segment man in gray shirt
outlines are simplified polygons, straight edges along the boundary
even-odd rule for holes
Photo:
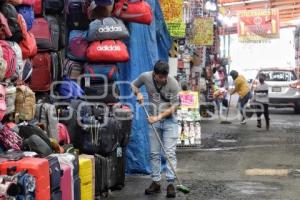
[[[161,138],[167,153],[171,161],[175,168],[177,163],[176,156],[176,147],[178,136],[178,128],[177,121],[174,115],[179,104],[179,98],[178,94],[180,89],[178,83],[174,77],[169,76],[169,64],[159,60],[155,65],[153,71],[145,72],[140,75],[137,79],[132,82],[132,88],[140,104],[144,104],[144,98],[138,89],[142,86],[145,85],[149,100],[149,106],[148,108],[150,115],[148,122],[154,125]],[[151,176],[153,181],[150,186],[150,187],[145,190],[146,195],[154,194],[160,192],[161,168],[161,159],[160,155],[161,151],[161,147],[150,125],[149,124],[150,154],[152,171]],[[174,198],[176,195],[174,184],[175,178],[174,174],[168,163],[167,164],[166,178],[168,182],[167,193],[167,197]]]

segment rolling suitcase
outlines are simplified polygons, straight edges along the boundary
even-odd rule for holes
[[[81,196],[80,186],[79,169],[79,160],[77,155],[69,153],[65,153],[63,154],[51,154],[52,156],[56,156],[58,159],[60,163],[62,163],[66,164],[71,167],[71,171],[73,180],[72,195],[72,199],[76,200],[80,200]]]
[[[93,168],[92,159],[80,156],[79,156],[79,175],[81,182],[81,200],[93,200],[92,189],[92,174]]]
[[[71,168],[68,164],[62,163],[61,164],[61,168],[63,172],[63,174],[61,178],[60,186],[62,194],[62,200],[72,200],[73,195],[72,194],[72,188],[73,184],[69,184],[73,182],[72,174],[71,169]]]
[[[93,155],[81,154],[80,157],[86,158],[91,160],[92,162],[92,196],[95,197],[95,157]]]
[[[61,174],[62,174],[60,164],[57,157],[51,155],[47,157],[49,164],[50,181],[51,195],[51,199],[54,200],[60,200],[61,198],[60,184]]]
[[[16,167],[16,171],[18,172],[24,170],[28,170],[28,173],[34,176],[36,183],[35,199],[38,200],[50,200],[50,179],[49,168],[49,164],[47,159],[39,158],[34,158],[26,157],[22,159],[17,161],[10,161],[2,163],[1,162],[0,169],[0,173],[2,174],[6,174],[8,166],[9,167]]]

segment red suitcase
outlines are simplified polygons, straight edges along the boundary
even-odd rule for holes
[[[71,183],[73,182],[72,177],[71,167],[68,165],[63,163],[59,163],[61,164],[61,168],[63,171],[63,176],[61,178],[61,183],[60,181],[61,186],[60,187],[62,194],[62,200],[72,200],[72,185]]]
[[[47,159],[26,157],[21,160],[18,161],[18,166],[19,170],[27,169],[29,174],[33,175],[35,177],[36,181],[36,190],[35,199],[38,200],[50,200],[50,180],[49,167],[49,163]]]
[[[17,172],[27,169],[29,174],[33,175],[35,178],[36,182],[36,186],[35,199],[38,200],[50,200],[50,181],[49,166],[48,159],[36,158],[27,157],[17,161],[10,161],[1,163],[0,168],[0,174],[6,174],[8,166],[9,167],[11,167],[16,166],[17,170]]]

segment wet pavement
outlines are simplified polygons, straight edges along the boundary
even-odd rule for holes
[[[197,148],[179,148],[177,153],[178,161],[177,171],[183,183],[191,189],[190,193],[186,195],[178,192],[176,199],[197,200],[300,200],[300,177],[290,176],[249,176],[245,175],[245,170],[256,168],[281,169],[300,169],[300,115],[295,115],[292,110],[286,109],[271,110],[271,130],[257,129],[255,119],[248,121],[246,125],[240,125],[236,119],[232,124],[225,125],[221,124],[219,120],[205,120],[201,122],[202,130],[202,145]],[[128,200],[154,200],[166,199],[166,184],[164,181],[162,193],[152,196],[144,196],[144,189],[150,184],[151,180],[149,176],[131,175],[126,177],[125,187],[119,191],[114,191],[110,193],[108,199],[119,200],[123,199]]]

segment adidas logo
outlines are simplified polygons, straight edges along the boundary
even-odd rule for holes
[[[106,32],[121,32],[122,30],[122,28],[118,26],[106,26],[105,27],[101,27],[97,30],[101,33]]]
[[[114,45],[106,45],[102,46],[98,46],[97,48],[97,51],[121,51],[121,50],[120,46]]]

